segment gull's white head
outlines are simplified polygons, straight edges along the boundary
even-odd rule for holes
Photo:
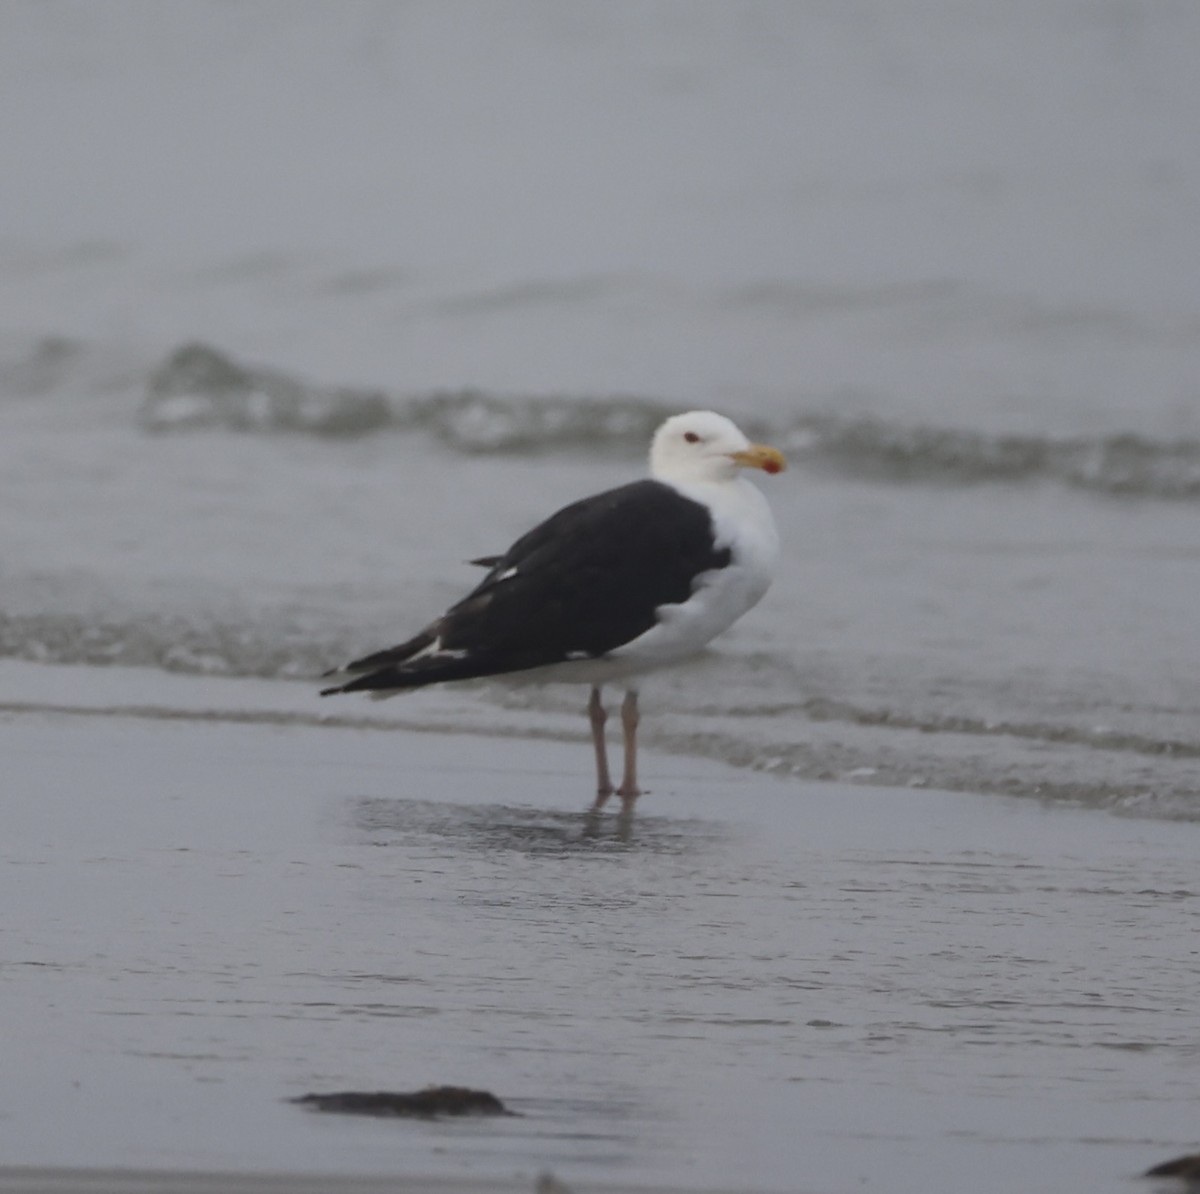
[[[652,441],[650,452],[650,472],[658,480],[679,482],[714,482],[731,480],[739,467],[758,468],[772,474],[782,471],[787,466],[784,457],[776,449],[750,442],[735,424],[724,416],[708,411],[693,411],[671,417],[660,426]]]

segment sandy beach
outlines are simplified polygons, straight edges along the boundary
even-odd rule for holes
[[[391,728],[303,723],[312,696],[304,685],[171,676],[151,671],[2,665],[0,739],[6,769],[0,900],[5,910],[0,981],[8,1024],[0,1099],[0,1189],[137,1190],[137,1181],[103,1171],[175,1171],[173,1189],[270,1189],[269,1174],[424,1181],[518,1189],[548,1170],[575,1186],[771,1190],[1122,1190],[1147,1165],[1195,1144],[1195,828],[1009,798],[790,782],[684,758],[650,755],[645,800],[632,826],[585,816],[588,754],[584,743],[420,731],[402,725],[418,705],[370,706]],[[284,1101],[311,1090],[414,1088],[443,1081],[494,1090],[521,1118],[420,1123],[319,1116]]]

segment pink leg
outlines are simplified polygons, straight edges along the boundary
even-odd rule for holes
[[[622,800],[625,811],[631,812],[635,801],[640,794],[637,784],[637,728],[640,720],[638,708],[638,693],[634,690],[628,690],[622,704],[621,715],[624,737],[624,772],[622,782],[617,791]]]
[[[597,796],[593,807],[599,809],[613,792],[613,788],[609,771],[605,738],[605,724],[608,717],[601,700],[601,689],[593,686],[587,708],[591,729],[596,762],[597,780]]]

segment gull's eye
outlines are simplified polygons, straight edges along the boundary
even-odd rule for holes
[[[697,433],[689,431],[684,434],[685,441],[689,443],[699,443],[701,438]]]

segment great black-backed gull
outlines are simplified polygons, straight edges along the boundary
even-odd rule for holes
[[[592,685],[588,707],[597,771],[596,809],[615,791],[628,812],[639,794],[637,771],[638,681],[642,675],[696,653],[758,602],[772,580],[779,549],[778,535],[767,503],[759,489],[739,474],[740,467],[782,472],[786,461],[777,449],[752,443],[730,420],[713,412],[695,411],[671,417],[655,432],[650,451],[650,477],[569,504],[516,541],[503,555],[472,561],[488,568],[487,576],[468,594],[406,643],[355,660],[330,674],[346,680],[321,694],[365,692],[382,697],[440,682],[499,676],[535,681],[573,681]],[[607,763],[602,688],[608,682],[623,687],[624,770],[620,787],[613,788]]]

